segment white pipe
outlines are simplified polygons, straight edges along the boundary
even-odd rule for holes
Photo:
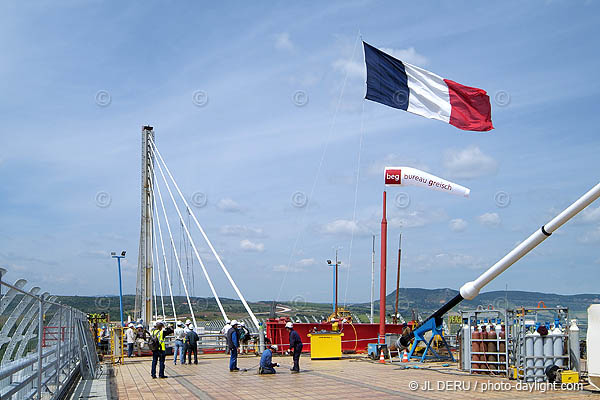
[[[157,208],[153,206],[153,208],[157,223],[163,258],[163,264],[165,268],[168,283],[171,302],[173,311],[174,319],[177,320],[176,310],[173,297],[171,280],[167,262],[161,226]],[[157,205],[156,204],[156,196],[154,190],[152,190],[153,200],[153,204]]]
[[[175,200],[169,185],[164,174],[160,163],[158,163],[159,171],[167,188],[169,194],[178,215],[181,223],[191,244],[195,254],[201,266],[201,267],[217,303],[224,319],[227,320],[227,316],[210,278],[203,262],[195,245]],[[176,258],[184,288],[189,301],[189,297],[185,281],[179,262],[176,251],[175,250]],[[194,326],[197,326],[193,311],[190,304],[190,308],[194,322]],[[161,206],[164,208],[160,194],[160,188],[159,191],[159,198],[161,202]]]
[[[195,328],[197,325],[195,317],[189,296],[187,288],[180,263],[179,257],[177,252],[170,226],[166,212],[159,185],[156,186],[158,193],[161,206],[166,223],[172,248],[178,268],[183,285],[186,297],[191,314]],[[156,176],[152,168],[152,172],[155,179]]]
[[[174,179],[169,169],[152,139],[150,139],[150,142],[154,151],[164,166],[166,171],[174,185],[177,191],[191,215],[195,223],[222,269],[249,314],[257,329],[259,329],[259,322],[247,303],[244,297],[231,276],[209,239],[201,225],[199,223],[196,217]],[[224,316],[225,320],[228,319]]]
[[[491,267],[475,280],[465,283],[460,290],[460,294],[464,299],[471,300],[477,296],[482,288],[517,261],[551,235],[557,229],[574,216],[594,201],[600,197],[600,183],[599,183],[553,219],[547,224],[543,226]]]

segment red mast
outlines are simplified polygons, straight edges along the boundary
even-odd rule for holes
[[[379,335],[379,343],[385,343],[385,332],[386,288],[386,266],[387,244],[387,231],[386,208],[386,191],[383,191],[383,215],[381,223],[381,251],[380,282],[380,312]]]

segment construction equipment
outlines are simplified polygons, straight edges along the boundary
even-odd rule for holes
[[[400,341],[403,346],[408,347],[413,339],[421,340],[425,332],[429,331],[436,332],[440,332],[443,324],[442,316],[465,299],[470,300],[474,299],[479,293],[482,288],[490,282],[546,239],[561,226],[593,202],[600,197],[600,183],[599,183],[558,215],[527,238],[495,264],[473,281],[467,282],[460,288],[460,292],[453,298],[436,311],[414,330],[403,335]]]

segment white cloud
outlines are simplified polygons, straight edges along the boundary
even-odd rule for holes
[[[471,179],[495,174],[498,170],[498,162],[491,156],[484,154],[477,146],[473,145],[462,150],[452,149],[446,150],[443,160],[443,166],[447,171],[449,176],[462,179]]]
[[[483,225],[495,227],[499,226],[501,222],[501,220],[500,216],[496,213],[485,213],[477,217],[478,221]]]
[[[414,265],[417,270],[442,270],[446,268],[456,268],[479,269],[485,266],[482,260],[467,254],[455,253],[442,253],[444,252],[432,255],[420,255],[413,261],[409,262]]]
[[[283,33],[276,34],[275,37],[275,47],[280,50],[293,50],[294,46],[290,39],[289,33],[285,32],[281,32]]]
[[[237,202],[230,198],[224,198],[219,200],[217,204],[217,208],[222,211],[227,212],[241,212],[242,208]]]
[[[272,270],[275,272],[301,272],[305,271],[305,267],[316,265],[316,262],[314,258],[305,258],[299,260],[292,265],[281,264],[273,267]]]
[[[418,66],[424,66],[428,64],[429,60],[424,55],[420,54],[416,51],[414,47],[408,47],[410,48],[403,49],[381,48],[380,50],[404,62]]]
[[[316,264],[315,259],[313,258],[305,258],[298,261],[297,264],[304,267],[307,266],[311,266]]]
[[[275,272],[302,272],[303,270],[302,268],[295,266],[289,266],[284,264],[280,264],[273,267],[272,270]]]
[[[326,224],[322,228],[322,232],[325,234],[339,234],[350,235],[354,232],[355,235],[361,235],[368,234],[369,230],[365,227],[359,224],[355,221],[347,220],[343,219],[339,219]]]
[[[240,241],[240,248],[245,251],[254,252],[263,252],[264,250],[264,244],[262,243],[256,243],[251,241],[247,239],[244,239]]]
[[[599,226],[594,229],[594,230],[586,232],[586,233],[578,238],[578,239],[581,243],[590,244],[596,243],[600,242],[600,226]]]
[[[384,157],[373,162],[368,168],[367,172],[372,175],[379,175],[383,176],[383,174],[385,167],[404,166],[409,166],[426,171],[428,171],[429,167],[423,163],[418,160],[399,155],[391,153]]]
[[[246,236],[263,237],[265,236],[264,232],[262,228],[255,228],[247,226],[241,225],[225,225],[220,228],[220,234],[228,236]]]
[[[582,211],[581,215],[580,220],[585,223],[589,223],[600,222],[600,205],[599,207],[593,208],[587,208]]]
[[[347,59],[337,59],[333,64],[334,69],[339,71],[345,75],[347,74],[349,78],[361,78],[366,81],[366,68],[364,62],[359,62]]]
[[[458,219],[452,219],[449,223],[450,229],[455,232],[461,232],[467,229],[468,223],[464,220],[460,218],[456,218]]]
[[[388,217],[388,226],[392,228],[415,228],[424,226],[445,220],[447,217],[446,213],[442,210],[431,210],[427,211],[411,211],[401,212],[400,215],[394,216],[390,211],[390,217]]]

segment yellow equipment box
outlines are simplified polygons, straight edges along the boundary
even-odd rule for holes
[[[577,371],[574,371],[564,370],[562,371],[561,372],[561,383],[579,383],[579,375]]]
[[[311,345],[311,359],[340,359],[342,355],[342,349],[341,340],[344,333],[334,332],[317,333],[319,332],[309,334]]]

